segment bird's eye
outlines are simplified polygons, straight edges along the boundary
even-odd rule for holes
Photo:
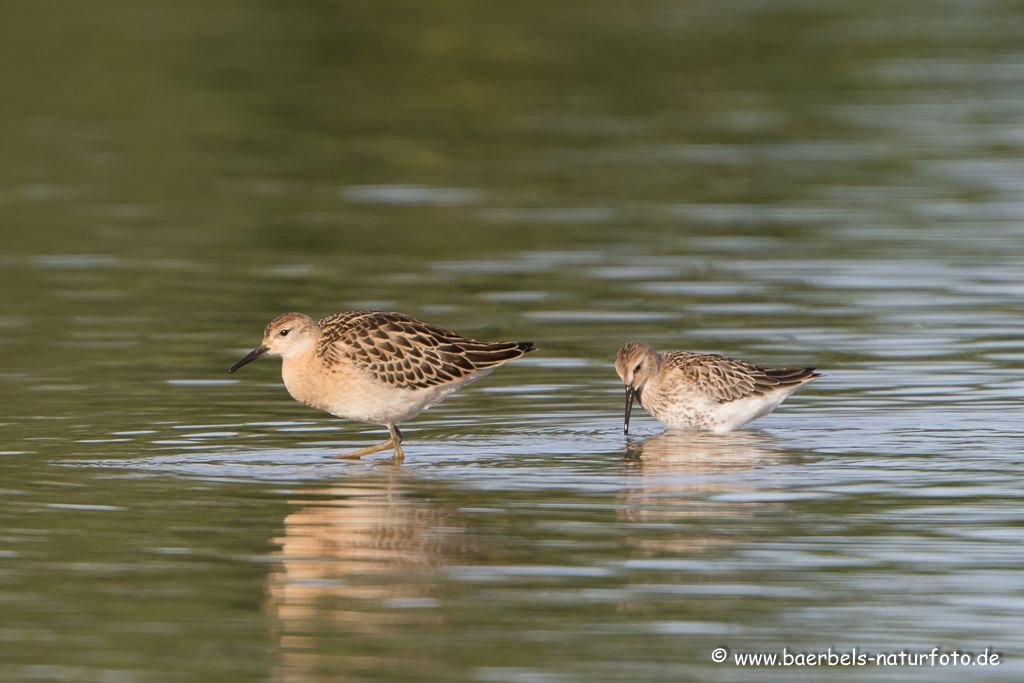
[[[634,374],[636,374],[641,368],[643,363],[641,362],[642,363],[638,363],[634,369]]]
[[[284,329],[279,332],[279,336],[283,337],[288,335],[290,331],[290,329]]]

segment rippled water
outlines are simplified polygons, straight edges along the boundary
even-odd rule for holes
[[[0,286],[0,679],[15,681],[480,681],[548,683],[575,681],[1020,680],[1024,675],[1024,523],[1021,437],[1024,273],[1022,8],[1013,3],[528,3],[504,8],[393,0],[366,7],[327,4],[128,7],[108,1],[47,16],[27,4],[1,30],[0,88],[16,95],[0,117]],[[541,351],[510,364],[405,425],[406,463],[332,461],[328,455],[382,440],[383,429],[334,419],[290,400],[273,359],[225,372],[258,342],[264,323],[286,309],[319,316],[363,306],[400,310],[478,338],[535,340]],[[611,366],[616,348],[634,338],[667,349],[718,351],[767,365],[815,365],[826,375],[749,429],[726,435],[669,433],[641,411],[628,438],[622,434],[623,391]],[[997,651],[1001,663],[985,667],[746,667],[711,661],[714,648],[743,652]]]

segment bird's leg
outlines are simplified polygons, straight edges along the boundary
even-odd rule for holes
[[[347,453],[329,456],[336,459],[357,459],[363,456],[394,448],[393,438],[389,438],[388,440],[378,445],[370,446]]]
[[[389,443],[393,444],[394,454],[395,463],[401,463],[404,458],[404,454],[401,445],[403,438],[401,433],[396,425],[389,424],[388,427],[391,438],[389,439]]]
[[[400,445],[403,439],[401,434],[396,425],[388,425],[390,436],[388,440],[378,445],[370,446],[347,453],[330,456],[336,459],[357,459],[363,456],[390,449],[394,449],[396,462],[402,462],[404,455]]]

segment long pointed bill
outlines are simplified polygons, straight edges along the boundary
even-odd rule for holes
[[[229,374],[234,372],[243,366],[265,355],[270,349],[266,346],[260,346],[255,349],[229,369]]]
[[[626,386],[626,393],[625,419],[624,428],[624,434],[628,434],[631,411],[636,393],[635,389],[631,386]]]

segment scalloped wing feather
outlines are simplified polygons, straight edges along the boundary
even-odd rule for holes
[[[763,396],[779,389],[795,387],[821,376],[814,368],[765,368],[740,360],[716,354],[702,354],[677,351],[664,354],[662,362],[669,368],[681,372],[689,384],[714,400],[723,403],[751,396]]]
[[[463,337],[451,331],[419,320],[405,314],[379,311],[355,311],[329,316],[318,322],[324,334],[316,351],[328,367],[346,358],[379,380],[397,388],[422,389],[461,380],[478,371],[490,369],[533,350],[532,342],[487,342]]]

